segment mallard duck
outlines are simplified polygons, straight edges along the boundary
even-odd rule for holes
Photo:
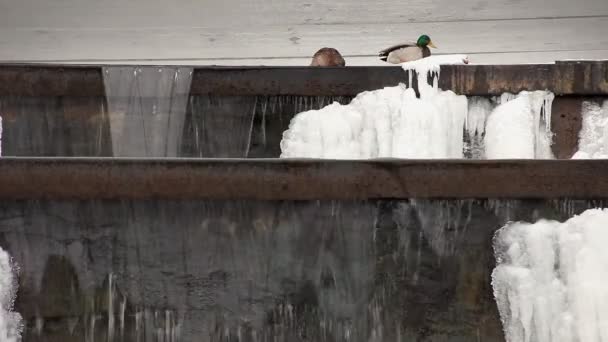
[[[380,51],[379,56],[382,61],[395,64],[417,60],[431,55],[429,47],[436,48],[428,35],[421,35],[418,39],[416,43],[409,43],[396,45]]]
[[[336,49],[332,48],[324,47],[317,51],[313,56],[312,62],[311,62],[310,66],[319,66],[323,67],[336,66],[341,66],[341,67],[345,66],[345,61],[341,55]]]

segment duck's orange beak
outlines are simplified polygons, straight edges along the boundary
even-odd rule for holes
[[[437,48],[433,43],[432,41],[429,41],[428,45],[427,43],[428,46],[433,48]]]

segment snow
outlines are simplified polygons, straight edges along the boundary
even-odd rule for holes
[[[582,107],[582,118],[583,116],[582,128],[579,134],[579,149],[571,159],[608,159],[608,100],[604,100],[602,105],[594,101],[584,101]]]
[[[398,86],[360,93],[348,106],[334,103],[320,109],[299,113],[292,120],[281,141],[281,158],[316,158],[339,159],[397,158],[463,158],[465,150],[474,158],[552,158],[550,123],[553,94],[546,91],[524,92],[517,94],[505,94],[494,101],[498,106],[483,98],[472,98],[470,102],[466,97],[437,88],[441,64],[463,64],[468,62],[467,55],[444,55],[430,57],[401,64],[409,78],[408,85],[412,83],[412,78],[416,76],[420,97],[416,97],[415,91],[402,84]],[[470,137],[465,147],[464,132]]]
[[[597,342],[608,341],[608,286],[608,251],[605,247],[608,243],[608,209],[592,209],[563,223],[553,221],[541,220],[533,224],[521,222],[508,224],[496,233],[494,243],[497,265],[492,274],[492,284],[507,342],[542,342],[546,341],[561,342]]]
[[[20,314],[12,311],[17,288],[17,280],[14,274],[15,269],[11,263],[11,259],[7,252],[0,248],[0,341],[5,342],[15,342],[21,340],[22,320]]]

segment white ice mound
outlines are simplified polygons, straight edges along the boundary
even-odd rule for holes
[[[464,158],[466,149],[468,158],[552,158],[551,148],[552,134],[550,128],[552,93],[546,91],[522,92],[516,95],[506,94],[492,101],[474,96],[469,104],[467,97],[439,89],[440,64],[464,64],[468,62],[467,55],[446,55],[430,57],[401,64],[410,79],[407,85],[413,85],[412,78],[417,77],[419,98],[414,90],[404,85],[359,93],[348,106],[334,103],[318,110],[306,111],[295,115],[281,142],[281,158],[369,159],[369,158]]]
[[[17,289],[17,281],[14,270],[10,257],[7,252],[6,252],[0,248],[0,341],[5,342],[16,342],[21,340],[22,322],[21,314],[12,311]]]
[[[551,127],[551,106],[554,96],[550,91],[537,91],[531,92],[523,91],[516,95],[510,94],[504,94],[497,100],[500,104],[492,111],[487,120],[485,132],[485,155],[487,159],[506,159],[513,158],[536,159],[547,159],[554,158],[551,149],[552,138]]]
[[[436,82],[434,86],[428,85],[428,77],[438,75],[440,61],[449,62],[455,60],[445,55],[402,64],[405,70],[416,70],[421,98],[417,98],[414,90],[403,85],[360,93],[349,105],[334,103],[319,110],[313,110],[297,114],[292,120],[281,142],[282,158],[318,158],[341,159],[380,158],[386,157],[407,158],[463,158],[462,128],[468,111],[466,97],[457,95],[451,91],[438,90]],[[462,54],[456,57],[462,60]]]
[[[608,100],[604,100],[602,105],[594,101],[584,101],[582,107],[582,118],[583,116],[582,128],[579,134],[579,149],[571,159],[608,159]]]
[[[608,342],[608,265],[608,209],[592,209],[563,223],[552,221],[542,220],[534,224],[524,223],[511,223],[499,230],[496,235],[494,243],[497,265],[492,275],[492,283],[507,342]]]
[[[296,115],[284,135],[281,143],[282,157],[349,159],[389,157],[406,158],[462,158],[462,130],[467,110],[466,97],[457,95],[450,91],[427,94],[417,98],[414,90],[401,85],[359,94],[349,105],[332,104],[321,109],[304,112]]]

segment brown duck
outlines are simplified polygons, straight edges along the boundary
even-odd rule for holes
[[[334,66],[345,67],[345,61],[341,55],[336,49],[332,48],[324,47],[317,51],[313,56],[310,66],[330,67]]]

